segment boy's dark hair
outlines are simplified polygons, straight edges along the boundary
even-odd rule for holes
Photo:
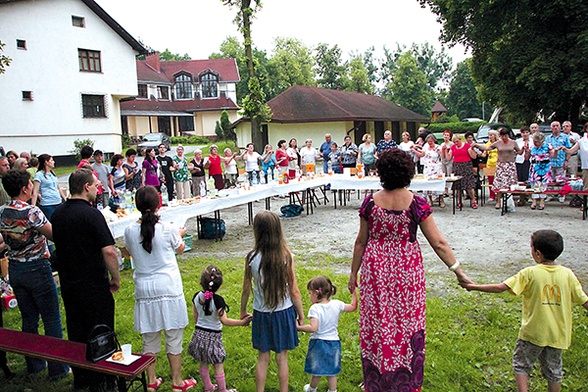
[[[538,230],[533,233],[531,237],[531,242],[535,250],[540,251],[546,260],[554,261],[560,256],[563,251],[564,247],[564,242],[562,236],[557,232],[553,230]]]
[[[81,148],[80,155],[82,159],[86,159],[86,160],[92,157],[94,151],[93,147],[86,145]]]
[[[137,155],[137,151],[135,149],[131,148],[130,148],[126,151],[125,155],[127,158],[133,155]]]
[[[30,180],[30,175],[28,172],[14,169],[9,169],[6,173],[2,178],[2,183],[5,190],[8,195],[12,198],[19,196],[22,188],[27,186]]]

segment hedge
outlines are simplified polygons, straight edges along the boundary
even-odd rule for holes
[[[462,134],[469,131],[476,133],[481,124],[485,124],[485,122],[461,122],[440,123],[432,123],[425,128],[434,133],[442,132],[449,129],[453,133],[457,133]]]
[[[175,144],[179,144],[194,145],[192,144],[201,145],[205,145],[210,143],[211,141],[210,139],[205,137],[199,136],[193,136],[189,137],[183,136],[172,136],[171,139],[171,143],[175,145]]]

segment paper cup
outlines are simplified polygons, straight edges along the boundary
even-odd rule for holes
[[[124,360],[125,359],[129,359],[132,354],[132,345],[130,344],[125,344],[121,346],[121,348]]]

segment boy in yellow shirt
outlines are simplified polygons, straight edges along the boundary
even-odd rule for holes
[[[487,292],[498,293],[509,290],[512,295],[523,295],[523,308],[522,323],[513,356],[513,367],[519,392],[528,392],[528,378],[536,360],[539,359],[542,375],[548,380],[548,392],[557,392],[561,391],[562,371],[562,351],[570,346],[572,333],[572,303],[578,303],[588,310],[588,296],[582,289],[580,282],[570,269],[556,264],[555,261],[564,250],[563,238],[554,230],[538,230],[531,235],[531,252],[533,258],[538,265],[525,268],[502,283],[481,285],[471,284],[461,284],[465,289]]]

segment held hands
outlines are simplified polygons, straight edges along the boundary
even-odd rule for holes
[[[357,282],[357,274],[353,274],[353,272],[350,276],[348,283],[348,291],[349,289],[350,293],[354,293],[357,287],[358,287]]]
[[[241,320],[241,326],[247,326],[251,323],[252,319],[252,315],[251,314],[247,314],[243,319],[243,317],[239,320]]]

